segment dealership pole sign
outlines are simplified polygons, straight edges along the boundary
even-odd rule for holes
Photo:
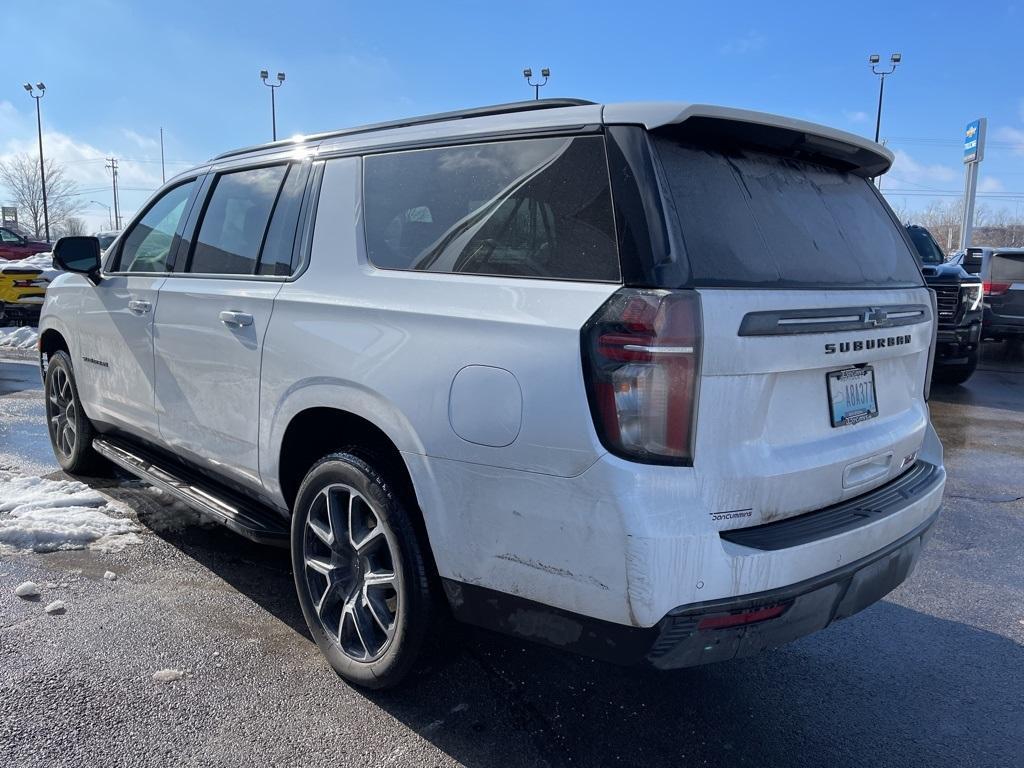
[[[960,246],[961,250],[969,248],[973,224],[978,174],[978,167],[984,156],[987,118],[981,117],[967,124],[963,138],[963,162],[965,166],[965,183],[963,220],[961,230]]]

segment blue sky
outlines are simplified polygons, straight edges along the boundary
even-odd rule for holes
[[[4,77],[0,82],[0,157],[19,151],[36,152],[34,106],[20,83],[45,81],[44,126],[47,155],[63,160],[88,199],[111,204],[103,156],[121,157],[122,211],[133,212],[160,182],[158,135],[164,127],[168,175],[229,148],[270,140],[270,95],[257,76],[261,67],[288,73],[278,96],[278,134],[283,136],[417,114],[532,97],[520,74],[523,66],[553,70],[544,96],[577,96],[602,101],[661,99],[708,102],[778,112],[873,136],[878,83],[866,64],[868,53],[902,52],[904,62],[887,83],[882,135],[897,154],[897,165],[882,186],[894,204],[916,209],[962,188],[959,141],[964,125],[976,116],[988,116],[990,148],[981,172],[984,204],[1024,212],[1024,79],[1020,78],[1024,3],[949,3],[755,2],[589,3],[335,2],[103,2],[49,0],[45,3],[8,3],[4,10]],[[108,213],[92,203],[85,211],[90,225],[103,226]]]

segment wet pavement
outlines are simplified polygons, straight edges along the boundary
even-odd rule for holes
[[[933,388],[932,416],[946,449],[949,477],[943,513],[912,580],[868,610],[779,650],[749,659],[670,673],[623,669],[467,628],[452,630],[436,655],[401,691],[364,693],[334,677],[308,636],[295,598],[287,553],[254,545],[218,527],[196,524],[194,517],[173,525],[153,493],[138,485],[95,481],[143,524],[142,543],[115,554],[86,551],[0,556],[0,764],[12,766],[456,765],[479,766],[659,765],[1022,766],[1024,642],[1024,368],[1019,349],[991,346],[979,372],[965,386]],[[37,370],[29,365],[0,362],[0,467],[45,474],[56,470],[46,439]],[[25,602],[13,596],[13,587],[27,578],[45,585],[40,602]],[[166,667],[184,671],[181,681],[155,684],[151,674]],[[45,615],[41,606],[54,598],[67,602],[65,615]]]

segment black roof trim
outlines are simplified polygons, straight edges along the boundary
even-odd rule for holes
[[[302,143],[313,142],[333,138],[385,130],[440,122],[537,110],[592,105],[596,102],[572,98],[550,98],[544,99],[514,102],[432,114],[319,133],[303,137]],[[225,152],[214,157],[214,161],[262,150],[295,146],[296,142],[286,139]]]

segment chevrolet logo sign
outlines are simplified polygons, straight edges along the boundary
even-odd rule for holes
[[[862,322],[866,325],[870,325],[877,328],[887,321],[888,315],[884,309],[874,307],[867,310],[863,315]]]
[[[967,138],[972,138],[977,131],[977,128],[973,125],[967,129],[966,134]]]

